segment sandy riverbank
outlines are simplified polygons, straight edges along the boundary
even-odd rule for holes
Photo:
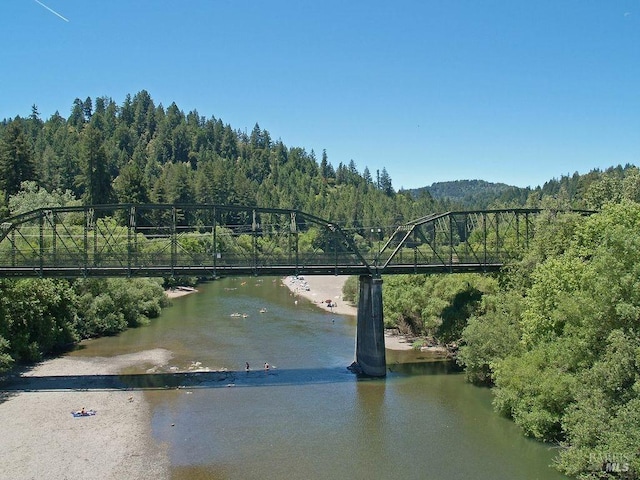
[[[155,442],[151,429],[151,412],[142,390],[128,390],[118,382],[117,374],[129,366],[147,364],[149,368],[167,366],[172,353],[161,348],[137,353],[106,358],[96,357],[87,358],[67,356],[46,361],[22,373],[0,379],[0,422],[3,426],[0,438],[0,477],[15,480],[93,480],[148,479],[161,480],[170,478],[170,464],[166,447]],[[342,300],[342,289],[347,276],[310,276],[304,285],[284,278],[283,282],[296,295],[303,297],[329,312],[333,309],[327,306],[326,299],[332,299],[334,314],[357,316],[357,308]],[[410,349],[411,345],[399,336],[385,336],[386,347],[392,349]],[[70,413],[84,408],[97,410],[96,415],[76,418]],[[166,293],[171,299],[194,292],[176,289]]]
[[[357,316],[357,307],[347,302],[342,299],[342,290],[348,276],[316,275],[312,276],[305,276],[301,279],[292,277],[286,277],[283,282],[294,294],[305,298],[327,311],[342,315]],[[412,342],[401,335],[392,335],[387,332],[385,335],[385,348],[393,350],[408,350],[412,349]],[[336,305],[333,307],[329,307],[326,300],[331,300]]]
[[[357,307],[343,300],[342,291],[344,285],[348,277],[344,276],[321,275],[319,276],[299,276],[298,278],[290,276],[283,279],[283,284],[287,286],[295,295],[305,298],[319,307],[328,312],[344,315],[357,316]],[[327,302],[329,299],[332,306]]]
[[[171,356],[170,352],[160,349],[108,358],[61,357],[44,362],[24,373],[2,383],[0,394],[0,422],[3,426],[0,438],[0,477],[14,480],[107,479],[169,479],[169,463],[166,448],[154,442],[151,430],[151,412],[144,399],[143,392],[126,390],[117,380],[116,374],[127,366],[145,364],[152,366],[166,365]],[[96,415],[76,418],[70,412],[84,408],[97,410]]]
[[[199,291],[197,289],[188,287],[177,287],[179,288],[165,290],[165,294],[169,299],[173,299],[177,298],[194,293],[196,293]]]

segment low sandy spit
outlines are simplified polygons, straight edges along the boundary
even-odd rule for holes
[[[286,277],[283,282],[294,294],[303,297],[327,311],[341,315],[357,316],[357,307],[343,300],[342,294],[342,290],[348,276],[315,275],[311,276]]]
[[[107,358],[85,358],[65,356],[44,362],[25,372],[0,378],[0,423],[2,427],[0,438],[0,478],[16,480],[37,479],[164,479],[169,478],[169,463],[166,447],[154,443],[151,428],[151,412],[141,390],[126,390],[119,382],[116,375],[124,368],[134,365],[164,366],[172,356],[168,350],[155,349],[138,353]],[[94,416],[74,417],[71,412],[83,408],[97,410]]]
[[[357,307],[347,302],[342,299],[342,290],[348,276],[314,275],[313,276],[295,277],[286,277],[283,282],[294,294],[305,298],[318,305],[318,307],[337,314],[344,315],[357,316]],[[385,334],[385,348],[393,350],[412,350],[412,341],[404,336],[388,331]],[[332,300],[333,308],[328,306],[327,300]]]

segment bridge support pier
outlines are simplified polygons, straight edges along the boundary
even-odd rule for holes
[[[362,274],[359,278],[359,297],[357,315],[356,348],[356,369],[368,376],[382,377],[386,375],[386,363],[382,295],[382,278]]]

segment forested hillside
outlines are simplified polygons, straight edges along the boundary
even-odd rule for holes
[[[383,293],[385,324],[427,341],[459,347],[458,359],[470,381],[494,387],[496,409],[516,422],[528,436],[560,445],[557,468],[579,479],[638,478],[640,470],[640,186],[640,170],[630,165],[564,176],[534,188],[521,189],[479,181],[455,181],[434,190],[394,191],[388,172],[359,171],[353,161],[333,166],[324,150],[319,157],[300,146],[287,146],[257,124],[248,135],[217,119],[201,117],[195,110],[186,114],[176,105],[158,106],[144,90],[118,104],[106,97],[74,101],[68,119],[57,113],[43,121],[34,105],[31,117],[8,119],[0,123],[0,212],[2,218],[39,207],[83,203],[206,203],[299,209],[334,221],[355,235],[365,235],[369,226],[393,226],[437,211],[520,206],[544,208],[536,220],[534,241],[498,275],[413,275],[385,277]],[[158,315],[165,301],[160,280],[29,280],[0,280],[0,371],[17,362],[37,360],[89,336],[114,334]],[[592,210],[590,215],[573,213],[571,209]],[[352,296],[358,290],[349,282]]]
[[[360,173],[353,161],[333,166],[324,150],[317,159],[316,153],[297,146],[288,146],[257,124],[249,134],[234,129],[220,119],[201,117],[195,109],[186,114],[174,103],[167,107],[156,105],[147,91],[141,91],[118,105],[111,98],[75,99],[68,119],[57,113],[43,121],[34,105],[31,117],[6,120],[0,125],[3,155],[0,164],[0,188],[3,192],[4,208],[0,215],[5,218],[9,213],[8,198],[20,191],[22,181],[31,180],[47,191],[68,191],[85,204],[122,203],[202,203],[299,209],[350,227],[373,225],[391,225],[443,208],[427,194],[415,199],[406,193],[395,193],[387,170],[370,172],[366,166]]]
[[[418,189],[411,190],[414,195],[418,196],[421,192],[426,191],[436,200],[445,200],[460,205],[465,208],[486,208],[497,200],[506,198],[508,192],[512,196],[515,203],[524,203],[528,196],[530,189],[520,189],[516,187],[501,183],[493,183],[482,180],[453,180],[453,181],[433,183],[429,186]]]
[[[453,206],[457,206],[467,209],[480,209],[496,207],[537,207],[543,197],[561,198],[566,204],[576,209],[597,208],[610,199],[616,197],[613,191],[618,191],[618,196],[622,194],[622,182],[628,173],[636,168],[631,165],[608,168],[605,172],[595,169],[583,176],[576,172],[572,175],[564,175],[557,179],[551,179],[541,186],[523,188],[499,183],[493,183],[482,180],[456,180],[445,182],[437,182],[422,188],[409,190],[415,198],[427,192],[434,200]]]

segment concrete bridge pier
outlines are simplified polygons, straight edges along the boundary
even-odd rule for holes
[[[369,376],[382,377],[386,375],[386,364],[382,294],[382,278],[362,274],[359,278],[359,297],[357,315],[356,352],[355,369]]]

